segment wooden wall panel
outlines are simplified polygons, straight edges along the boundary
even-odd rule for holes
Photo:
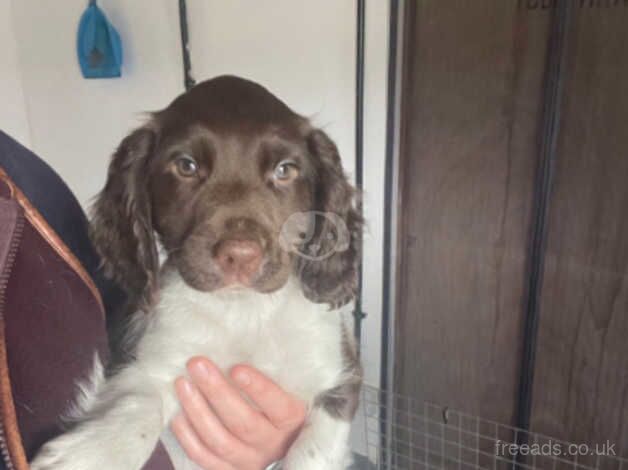
[[[567,65],[564,75],[564,91],[553,192],[550,204],[547,248],[542,291],[533,398],[532,429],[575,442],[615,442],[617,450],[628,456],[628,140],[628,7],[607,8],[575,8],[568,34]]]
[[[520,355],[522,315],[527,249],[529,240],[540,116],[549,22],[548,14],[531,15],[515,1],[493,0],[410,0],[406,42],[407,57],[404,90],[400,194],[402,203],[399,277],[394,391],[505,423],[513,423],[516,406]]]

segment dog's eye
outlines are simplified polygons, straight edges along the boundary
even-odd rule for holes
[[[297,164],[292,160],[283,160],[276,166],[273,175],[274,180],[281,184],[290,182],[294,180],[299,174],[299,170]]]
[[[196,162],[193,158],[188,155],[182,155],[176,159],[175,163],[177,172],[184,177],[191,177],[196,175],[198,171],[198,166]]]

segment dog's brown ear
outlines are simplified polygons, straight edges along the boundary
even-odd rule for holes
[[[313,130],[308,137],[308,148],[316,164],[315,203],[315,216],[309,219],[315,224],[311,229],[312,237],[308,242],[303,254],[297,257],[297,271],[306,297],[314,302],[328,304],[333,308],[337,308],[351,301],[356,295],[358,265],[360,258],[363,219],[354,206],[356,191],[349,183],[343,171],[339,154],[336,145],[322,130]]]
[[[115,280],[130,296],[132,302],[138,302],[141,309],[149,306],[157,282],[158,264],[158,257],[151,219],[151,206],[147,187],[148,181],[147,174],[148,162],[156,144],[156,133],[147,126],[134,131],[121,142],[111,160],[105,187],[98,196],[92,208],[90,235],[93,242],[102,259],[105,275]]]

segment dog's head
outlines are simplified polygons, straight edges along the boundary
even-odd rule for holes
[[[336,307],[350,301],[355,292],[361,219],[353,207],[354,191],[344,175],[336,146],[323,131],[317,129],[261,86],[239,78],[225,76],[206,81],[180,96],[164,110],[153,114],[149,122],[126,137],[113,155],[106,184],[93,207],[91,236],[108,272],[131,294],[139,295],[146,308],[156,289],[159,266],[156,236],[168,254],[168,263],[177,269],[187,284],[198,290],[212,291],[233,286],[242,286],[269,293],[283,286],[292,273],[300,280],[303,291],[310,300]]]

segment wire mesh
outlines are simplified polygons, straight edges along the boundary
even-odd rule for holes
[[[445,407],[365,386],[363,390],[363,408],[365,415],[366,439],[369,459],[377,469],[396,470],[445,469],[472,470],[535,470],[539,469],[558,470],[628,470],[628,460],[617,455],[617,444],[608,442],[593,444],[575,444],[475,416]]]

